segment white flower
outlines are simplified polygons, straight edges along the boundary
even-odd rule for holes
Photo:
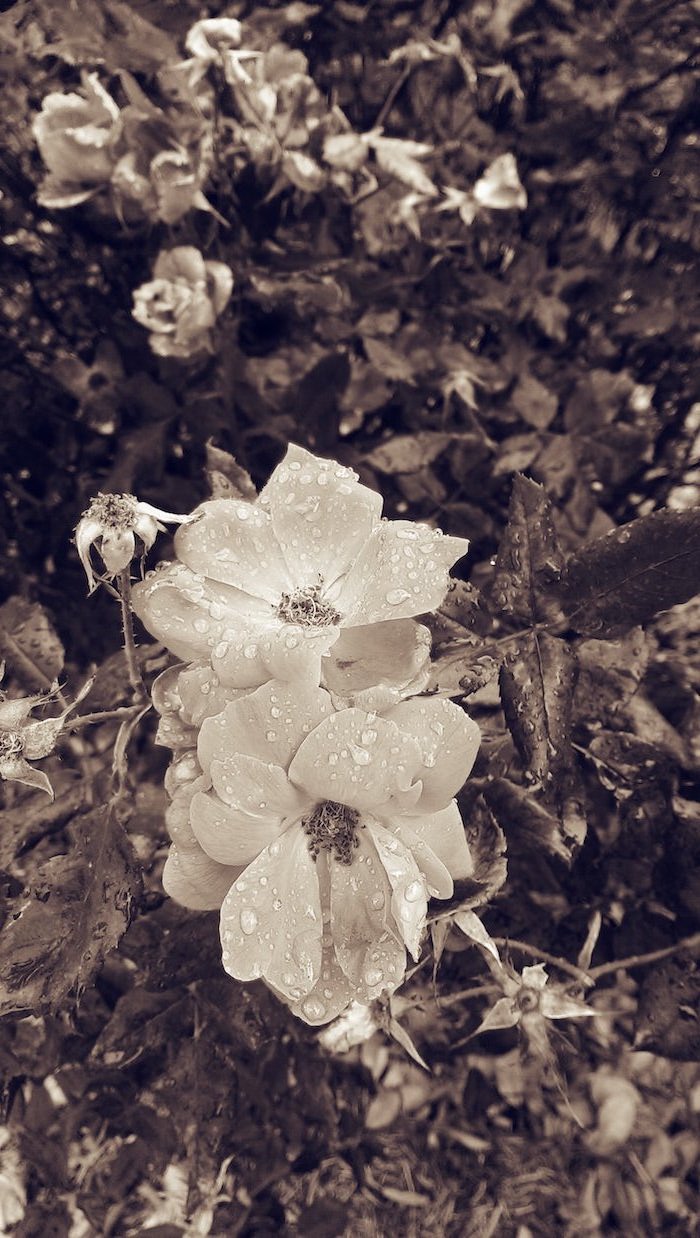
[[[133,607],[148,630],[185,661],[209,660],[221,683],[236,688],[253,688],[274,677],[286,679],[309,676],[319,683],[322,665],[326,687],[344,698],[388,685],[402,695],[420,690],[429,648],[428,631],[410,618],[439,606],[449,586],[448,567],[466,552],[469,542],[416,522],[381,520],[382,496],[360,484],[354,471],[292,445],[255,503],[226,498],[206,502],[197,509],[198,520],[177,533],[175,544],[178,560],[134,588]]]
[[[154,354],[185,359],[203,351],[214,351],[212,329],[229,300],[233,285],[233,275],[227,264],[204,259],[199,250],[191,246],[180,246],[161,253],[155,263],[152,280],[135,290],[133,317],[150,332],[149,341]]]
[[[109,182],[117,160],[116,145],[121,134],[120,109],[101,85],[95,74],[85,73],[82,79],[82,94],[53,92],[44,97],[41,111],[34,119],[32,130],[49,173],[39,190],[38,199],[45,207],[63,209],[82,203]]]

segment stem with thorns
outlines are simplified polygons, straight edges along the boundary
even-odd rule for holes
[[[145,694],[145,689],[138,664],[130,598],[131,594],[129,567],[120,572],[118,578],[118,589],[121,609],[124,649],[127,663],[129,682],[136,696],[142,698]]]

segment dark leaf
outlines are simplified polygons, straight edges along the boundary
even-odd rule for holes
[[[31,603],[15,595],[0,607],[0,658],[6,660],[8,668],[25,687],[34,690],[49,689],[63,670],[65,652],[46,612],[38,603]]]
[[[604,638],[618,637],[634,626],[648,622],[659,612],[687,601],[700,591],[700,508],[681,512],[665,510],[639,518],[585,546],[566,563],[558,588],[559,600],[570,625],[583,635]]]
[[[557,580],[563,561],[552,523],[551,504],[543,487],[518,473],[513,481],[507,525],[500,544],[494,575],[483,595],[494,614],[506,614],[529,624],[552,620],[558,613],[552,587]]]
[[[248,471],[240,465],[232,454],[217,447],[210,440],[206,445],[206,473],[212,498],[236,498],[254,502],[257,497],[257,491]]]
[[[462,445],[477,448],[481,441],[478,435],[460,433],[456,434],[439,431],[425,430],[414,434],[394,435],[364,456],[364,460],[375,470],[388,475],[396,475],[416,473],[432,463],[444,452]]]
[[[484,796],[497,821],[501,823],[507,839],[509,855],[521,855],[527,857],[542,848],[568,863],[571,857],[571,839],[566,840],[562,823],[556,814],[546,808],[535,799],[530,789],[516,784],[505,778],[499,778],[488,784],[484,791]]]
[[[341,413],[341,399],[350,378],[350,363],[345,353],[337,352],[324,356],[304,376],[296,389],[290,393],[289,410],[295,417],[301,438],[312,450],[324,451],[336,447]]]
[[[700,968],[696,959],[679,957],[664,961],[645,974],[641,987],[636,1022],[634,1048],[647,1050],[675,1060],[686,1061],[700,1061]]]
[[[127,835],[108,805],[77,818],[71,828],[71,845],[67,854],[52,857],[37,869],[25,895],[4,927],[0,957],[0,1014],[56,1009],[71,991],[81,992],[125,931],[130,920],[134,901],[140,890],[140,875]]]
[[[657,745],[646,742],[629,732],[604,730],[594,736],[587,749],[589,755],[594,762],[602,785],[614,792],[619,799],[625,799],[636,789],[667,784],[671,775],[671,762],[659,749]]]
[[[479,797],[464,816],[467,826],[467,837],[474,867],[471,877],[456,881],[454,898],[462,909],[474,909],[490,901],[503,885],[507,875],[507,862],[505,857],[506,841],[504,834],[487,804]]]
[[[533,779],[543,783],[546,790],[569,769],[571,757],[570,736],[572,702],[576,676],[576,658],[567,642],[541,632],[523,635],[502,666],[500,676],[501,697],[508,727],[528,772]]]
[[[527,370],[519,379],[511,395],[511,401],[514,407],[526,423],[538,430],[546,429],[550,425],[557,413],[558,405],[558,397]]]

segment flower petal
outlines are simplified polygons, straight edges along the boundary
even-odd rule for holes
[[[376,820],[368,819],[367,826],[393,891],[391,910],[402,937],[415,961],[420,957],[421,940],[425,927],[427,912],[427,894],[425,882],[415,860],[408,849]]]
[[[386,711],[383,716],[395,722],[402,730],[414,736],[421,749],[423,764],[419,774],[423,782],[423,791],[415,811],[436,811],[447,806],[470,772],[479,749],[481,734],[478,726],[462,709],[453,702],[435,697],[417,697],[402,702]]]
[[[179,903],[194,910],[218,910],[231,887],[242,870],[237,867],[233,868],[216,863],[200,850],[181,853],[172,845],[165,863],[162,878],[162,884],[165,892]]]
[[[426,879],[432,897],[449,898],[453,892],[453,879],[462,879],[471,875],[474,868],[460,812],[455,800],[445,808],[433,814],[402,817],[386,823],[388,829],[397,834],[414,855]]]
[[[280,766],[237,753],[231,753],[223,760],[211,760],[210,771],[213,785],[220,798],[231,807],[259,817],[287,818],[300,813],[309,802],[289,780],[286,772]]]
[[[344,709],[327,717],[304,739],[289,767],[290,779],[305,790],[312,798],[334,800],[360,810],[377,809],[413,789],[415,775],[421,764],[420,750],[415,740],[401,731],[395,723],[376,717],[358,709]]]
[[[390,912],[391,888],[383,866],[378,861],[376,851],[365,829],[359,833],[351,864],[341,864],[332,856],[329,861],[331,925],[336,955],[342,970],[355,987],[364,982],[364,974],[370,949],[389,934],[396,940],[397,931]],[[375,973],[372,965],[369,969],[370,981]]]
[[[200,775],[197,779],[176,789],[168,806],[165,813],[165,821],[171,839],[180,853],[192,851],[199,852],[201,847],[192,829],[190,821],[190,810],[192,799],[199,791],[208,789],[209,781],[206,776]]]
[[[217,717],[205,720],[201,728],[198,746],[199,758],[206,770],[212,760],[224,760],[232,753],[238,753],[274,763],[286,769],[305,736],[315,728],[333,710],[329,693],[311,683],[288,684],[272,681],[228,704]]]
[[[277,628],[269,630],[259,644],[260,655],[269,673],[269,677],[286,681],[304,679],[318,684],[321,677],[322,658],[338,639],[339,629],[335,626],[316,628],[300,625],[284,624]]]
[[[195,510],[200,519],[180,527],[175,537],[175,546],[179,559],[192,569],[216,581],[231,585],[255,597],[262,598],[274,605],[279,602],[282,592],[292,590],[299,582],[288,573],[284,557],[276,539],[271,517],[259,505],[232,499],[217,499],[202,504]]]
[[[466,539],[448,536],[426,525],[407,521],[385,521],[373,530],[341,586],[335,605],[346,617],[347,624],[360,625],[412,616],[435,609],[442,601],[449,585],[449,567],[466,553],[469,544]]]
[[[381,684],[395,685],[403,687],[411,683],[423,668],[430,656],[430,634],[427,628],[410,619],[400,619],[381,623],[343,628],[335,644],[323,663],[323,684],[332,692],[347,699],[357,692]]]
[[[238,696],[237,689],[224,687],[218,679],[209,663],[197,665],[177,668],[179,672],[177,680],[177,692],[180,702],[179,715],[185,722],[194,727],[200,727],[205,718],[219,714],[227,703]]]
[[[206,279],[205,261],[199,249],[193,246],[176,246],[169,250],[164,250],[159,253],[153,269],[153,278],[168,280],[183,280],[188,284],[203,283]]]
[[[251,980],[262,976],[287,999],[298,1000],[310,992],[320,975],[323,927],[318,878],[304,832],[299,827],[292,827],[250,864],[226,896],[221,913],[221,934],[224,967],[228,973],[240,980]]]
[[[515,1002],[506,996],[496,1002],[494,1006],[490,1009],[472,1035],[472,1037],[484,1031],[506,1029],[516,1026],[520,1021],[522,1013]]]
[[[543,991],[540,1002],[540,1011],[544,1017],[553,1020],[567,1018],[576,1018],[594,1016],[601,1013],[579,999],[574,998],[556,989]]]
[[[279,837],[284,826],[280,817],[253,815],[242,810],[230,807],[215,793],[208,791],[199,791],[193,796],[190,807],[190,823],[196,839],[208,856],[222,864],[245,865],[254,860],[268,845]]]
[[[269,510],[275,532],[296,588],[316,584],[320,577],[327,586],[347,572],[381,516],[382,496],[359,483],[353,471],[333,461],[322,459],[291,443],[285,457],[273,472],[260,497],[260,503]]]
[[[36,769],[32,766],[21,756],[12,756],[0,759],[0,779],[19,782],[23,784],[46,792],[52,801],[55,797],[51,783],[47,775],[42,771]]]
[[[295,1015],[310,1025],[319,1025],[329,1022],[344,1010],[354,998],[354,989],[347,977],[339,966],[332,941],[330,939],[323,944],[320,974],[315,984],[303,998],[289,1001],[290,1008]],[[277,994],[283,998],[283,994]]]

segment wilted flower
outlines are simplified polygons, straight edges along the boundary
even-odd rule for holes
[[[183,523],[194,519],[189,515],[181,515],[165,512],[128,494],[107,494],[99,493],[82,516],[75,530],[76,547],[88,579],[90,594],[103,581],[112,579],[128,566],[135,553],[137,536],[143,542],[145,552],[153,545],[158,531],[165,531],[162,521],[173,523]],[[104,563],[106,571],[103,575],[96,575],[91,559],[91,549],[94,544]]]
[[[83,73],[81,93],[50,93],[43,99],[41,112],[35,117],[32,128],[44,162],[50,171],[38,192],[39,203],[50,208],[68,208],[83,202],[109,183],[118,158],[117,145],[121,132],[120,109],[100,83],[95,73]]]
[[[193,57],[206,63],[221,61],[222,54],[240,46],[242,31],[241,22],[232,18],[212,18],[198,21],[189,29],[185,42],[186,49]]]
[[[29,719],[31,711],[49,699],[46,695],[38,694],[22,698],[8,699],[0,689],[0,778],[9,781],[15,781],[43,790],[53,799],[54,795],[51,784],[46,774],[34,768],[27,762],[40,759],[52,753],[67,716],[87,694],[93,684],[91,679],[84,686],[72,704],[55,717],[33,721]],[[0,669],[0,679],[4,670],[4,663]]]
[[[159,220],[168,224],[178,223],[191,208],[211,211],[211,207],[201,190],[209,171],[208,144],[194,143],[191,149],[167,139],[160,145],[147,138],[146,126],[135,131],[135,145],[122,156],[114,168],[111,180],[112,187],[123,205],[154,221]]]
[[[521,1024],[530,1040],[542,1048],[546,1043],[545,1019],[552,1020],[592,1016],[598,1013],[580,1000],[569,996],[559,985],[548,986],[548,976],[543,963],[524,967],[520,975],[511,968],[501,967],[499,981],[506,996],[498,1000],[479,1025],[477,1032],[509,1028]]]
[[[381,520],[381,496],[358,482],[354,471],[292,445],[255,503],[232,499],[211,500],[196,508],[197,522],[177,532],[175,544],[178,560],[134,588],[134,610],[149,631],[179,657],[188,661],[209,660],[221,682],[234,688],[255,687],[270,679],[309,676],[319,682],[322,666],[326,687],[346,698],[384,684],[401,694],[421,689],[414,681],[425,668],[430,643],[426,629],[409,618],[439,606],[449,585],[448,567],[467,550],[468,542],[417,522]]]
[[[149,345],[157,355],[186,359],[202,351],[213,351],[212,329],[229,300],[233,285],[233,276],[229,267],[222,262],[205,260],[199,250],[191,246],[180,246],[161,253],[155,263],[152,280],[135,290],[133,317],[150,332]]]
[[[239,697],[201,724],[196,754],[184,752],[177,759],[169,827],[177,841],[167,860],[162,882],[168,894],[189,906],[220,907],[224,968],[238,980],[262,978],[308,1023],[326,1023],[354,1000],[366,1004],[402,983],[407,950],[418,959],[429,897],[449,898],[454,879],[470,875],[471,860],[459,811],[453,797],[471,768],[479,745],[479,729],[456,704],[435,698],[406,700],[379,715],[356,708],[335,710],[330,693],[309,683],[272,682]]]

